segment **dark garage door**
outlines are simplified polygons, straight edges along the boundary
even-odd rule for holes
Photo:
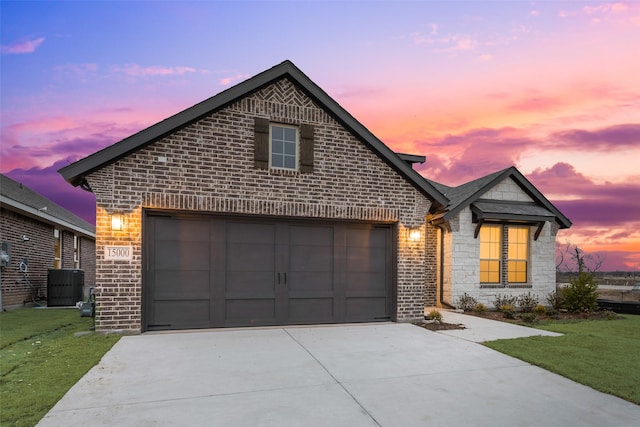
[[[383,225],[216,217],[212,216],[168,215],[157,212],[148,212],[145,223],[144,301],[143,318],[145,330],[178,329],[235,326],[301,324],[352,322],[389,320],[391,314],[392,252],[391,226]]]

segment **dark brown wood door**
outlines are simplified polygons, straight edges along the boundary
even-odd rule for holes
[[[229,218],[183,215],[169,215],[151,212],[147,215],[144,228],[145,238],[144,317],[145,330],[178,329],[235,326],[333,323],[389,320],[391,311],[392,256],[391,227],[366,224],[235,218]]]

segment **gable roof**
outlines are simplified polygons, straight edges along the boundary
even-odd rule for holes
[[[432,185],[444,194],[450,201],[445,212],[435,216],[434,219],[443,219],[447,221],[453,218],[464,208],[474,203],[474,212],[481,215],[485,213],[494,214],[495,217],[507,220],[519,217],[535,220],[548,220],[554,218],[561,228],[569,228],[573,223],[561,212],[528,180],[513,166],[461,185],[457,187],[450,187],[431,181]],[[479,199],[482,195],[506,178],[510,178],[536,203],[516,202],[501,202]]]
[[[0,202],[2,206],[10,210],[16,211],[24,215],[55,226],[77,232],[91,238],[95,239],[95,227],[89,223],[52,201],[39,194],[22,184],[15,181],[7,176],[0,174]]]
[[[428,181],[427,181],[343,108],[290,61],[286,61],[168,118],[110,146],[63,168],[58,171],[68,182],[75,186],[81,185],[85,189],[90,190],[85,180],[87,175],[136,151],[234,102],[239,99],[247,96],[280,79],[287,78],[329,113],[355,136],[416,188],[432,200],[436,206],[446,206],[450,201]]]

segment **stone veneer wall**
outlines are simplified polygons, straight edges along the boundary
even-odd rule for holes
[[[537,241],[532,240],[537,227],[530,227],[530,259],[527,284],[481,286],[479,279],[479,239],[473,237],[476,225],[472,223],[472,213],[469,206],[460,212],[450,234],[445,235],[445,301],[456,306],[459,298],[466,293],[491,308],[496,295],[519,295],[530,292],[538,297],[541,303],[546,302],[546,296],[555,289],[555,241],[558,228],[555,223],[546,222]],[[507,178],[482,196],[483,199],[506,200],[529,202],[533,201],[513,180]]]
[[[434,275],[428,273],[426,248],[427,242],[425,219],[431,202],[345,129],[332,117],[286,79],[277,82],[210,115],[150,145],[91,174],[87,179],[96,196],[97,260],[96,270],[97,298],[97,329],[104,332],[113,331],[136,333],[141,332],[142,258],[142,208],[156,208],[211,212],[390,222],[397,223],[397,318],[402,322],[422,318],[426,288],[435,288]],[[254,117],[267,118],[271,121],[296,125],[306,122],[315,126],[314,173],[287,172],[254,168],[253,154]],[[135,249],[132,262],[104,260],[104,245],[131,245]],[[126,215],[125,229],[119,233],[110,230],[110,213],[121,212]],[[419,242],[409,241],[409,228],[420,227],[422,234]]]

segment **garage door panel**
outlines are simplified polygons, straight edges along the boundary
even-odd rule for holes
[[[331,271],[333,268],[333,246],[293,245],[292,245],[290,248],[290,263],[289,270],[301,272],[303,271],[314,272]]]
[[[387,281],[384,272],[349,272],[347,275],[347,284],[346,289],[350,291],[362,291],[366,292],[377,291],[385,291],[387,288]]]
[[[155,298],[159,300],[166,299],[174,299],[178,300],[185,299],[210,299],[209,270],[193,271],[167,270],[156,270],[155,275],[155,287],[154,291]]]
[[[275,292],[274,272],[238,271],[227,271],[226,276],[226,292],[242,292],[246,293],[257,292]]]
[[[347,247],[359,247],[366,248],[370,247],[385,248],[387,245],[387,228],[361,227],[355,226],[347,230]]]
[[[368,272],[366,271],[379,272],[384,272],[386,268],[385,261],[387,250],[384,248],[371,248],[349,247],[347,250],[347,269],[351,271]]]
[[[333,227],[307,226],[291,225],[289,228],[289,242],[290,246],[303,245],[322,246],[333,247]]]
[[[325,271],[323,272],[291,272],[287,277],[289,291],[333,291],[333,275],[332,271]]]
[[[333,298],[311,298],[295,299],[289,298],[288,313],[291,323],[307,323],[332,322],[335,316],[333,311],[334,305]]]
[[[276,316],[274,299],[227,299],[226,304],[226,315],[227,321],[236,324],[248,325],[255,324],[261,324],[267,321],[274,320]]]
[[[272,223],[237,222],[236,222],[227,221],[227,226],[226,241],[233,243],[264,244],[272,244],[275,240],[275,233],[276,225]]]
[[[383,320],[389,317],[387,306],[388,304],[388,298],[385,296],[377,298],[373,297],[354,297],[346,299],[346,321],[370,321]]]
[[[169,301],[157,300],[154,304],[153,314],[154,318],[154,325],[160,328],[167,329],[200,328],[209,327],[210,323],[210,309],[208,300]]]
[[[187,270],[208,269],[210,262],[209,242],[200,242],[169,240],[171,241],[156,242],[154,262],[157,268],[175,270],[180,269]]]
[[[227,269],[236,271],[240,270],[259,271],[269,271],[273,272],[275,261],[275,253],[273,244],[245,244],[229,243],[226,249],[227,265]]]
[[[207,242],[209,239],[209,220],[182,220],[170,217],[164,218],[155,218],[155,241],[202,241]]]

